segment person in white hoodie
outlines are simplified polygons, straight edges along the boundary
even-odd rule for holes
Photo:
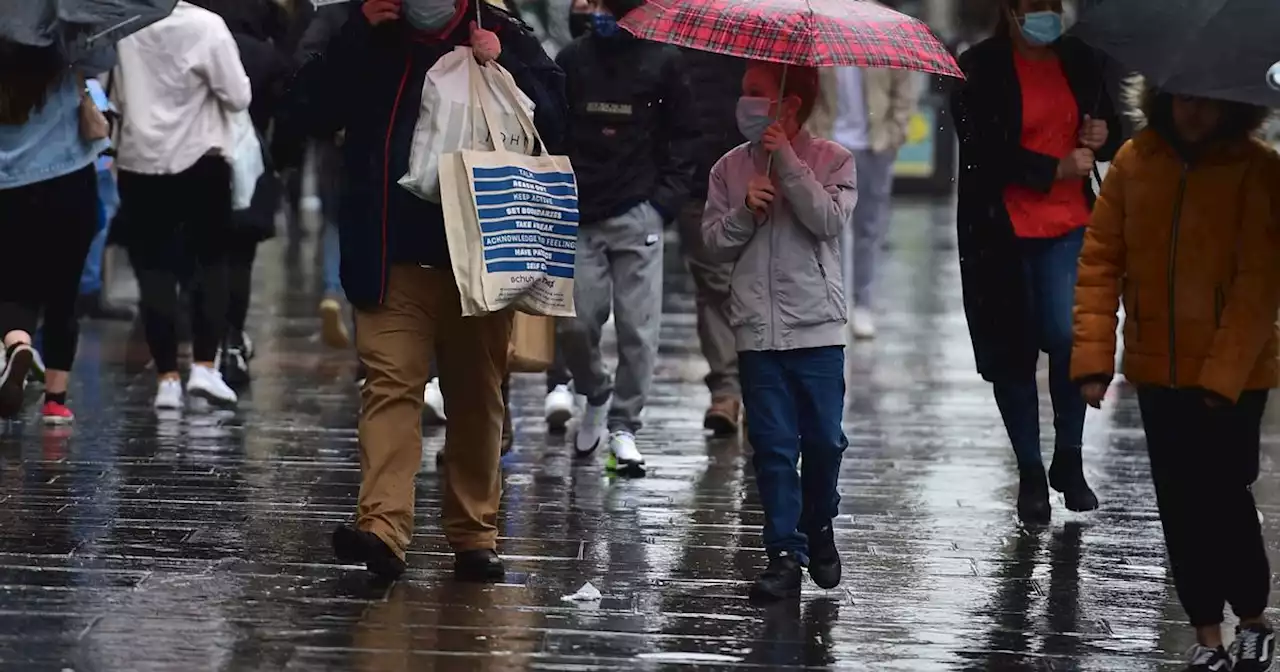
[[[158,409],[181,409],[184,396],[178,366],[177,316],[179,282],[188,283],[192,297],[193,363],[185,393],[222,405],[235,405],[237,397],[214,366],[219,343],[226,332],[228,234],[231,224],[231,118],[251,105],[251,88],[234,39],[221,17],[182,0],[170,16],[119,42],[119,67],[113,72],[111,87],[122,114],[117,159],[121,208],[118,231],[138,278],[146,337],[160,380],[155,405]]]

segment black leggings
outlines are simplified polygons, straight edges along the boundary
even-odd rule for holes
[[[1194,627],[1222,624],[1224,604],[1230,604],[1236,615],[1243,619],[1259,617],[1267,606],[1271,580],[1267,554],[1250,486],[1259,475],[1260,427],[1268,396],[1266,391],[1246,391],[1235,405],[1210,409],[1198,390],[1145,387],[1137,391],[1160,514],[1177,594]]]
[[[129,226],[126,243],[139,284],[143,320],[151,353],[159,374],[178,372],[177,310],[179,282],[188,287],[191,294],[193,359],[198,362],[214,362],[219,344],[226,333],[228,293],[227,261],[231,211],[230,168],[223,158],[208,155],[182,173],[171,175],[146,175],[121,171],[119,178],[122,211]]]
[[[246,330],[247,315],[249,310],[252,284],[252,274],[259,239],[255,233],[232,233],[228,261],[228,285],[229,289],[227,319],[228,337],[235,343],[239,343],[242,335]]]
[[[0,190],[0,217],[4,238],[0,248],[0,337],[18,329],[34,336],[43,312],[42,357],[50,370],[70,371],[74,362],[79,334],[75,308],[84,261],[97,230],[99,212],[95,168],[91,165],[74,173],[21,187]]]

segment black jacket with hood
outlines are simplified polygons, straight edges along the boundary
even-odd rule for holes
[[[588,224],[617,216],[648,200],[668,222],[673,220],[690,195],[696,168],[699,137],[694,118],[692,95],[682,62],[683,56],[679,48],[639,39],[622,30],[606,38],[590,32],[561,51],[556,60],[565,71],[571,122],[566,146],[577,176],[581,222]]]
[[[391,264],[408,263],[450,268],[441,206],[418,198],[396,183],[406,173],[426,74],[439,58],[469,41],[469,27],[475,16],[474,0],[461,0],[454,21],[437,38],[414,30],[403,19],[372,27],[354,2],[339,35],[300,69],[290,87],[277,124],[276,149],[297,154],[300,136],[330,138],[344,129],[343,156],[344,170],[338,218],[341,246],[341,278],[348,299],[359,308],[377,306],[384,302]],[[502,49],[498,63],[510,72],[519,88],[535,102],[535,126],[552,153],[559,153],[566,120],[563,75],[530,32],[514,16],[481,1],[482,27],[497,33]],[[284,156],[281,163],[295,165],[297,156]]]

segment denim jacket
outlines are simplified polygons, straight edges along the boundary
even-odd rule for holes
[[[68,69],[64,75],[54,83],[43,106],[32,112],[27,122],[20,125],[0,125],[0,189],[12,189],[68,175],[93,163],[97,156],[109,146],[109,139],[91,143],[84,141],[80,134],[79,113],[81,86],[74,70]],[[114,52],[96,59],[93,65],[84,65],[80,70],[92,73],[100,68],[111,67],[106,61],[113,60]]]

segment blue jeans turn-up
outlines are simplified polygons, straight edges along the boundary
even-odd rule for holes
[[[784,551],[808,563],[808,531],[824,527],[838,514],[839,495],[837,485],[843,453],[848,444],[842,425],[845,388],[843,346],[783,351],[747,351],[738,353],[748,439],[753,449],[753,465],[765,518],[763,538],[766,549],[772,558]],[[796,468],[803,457],[799,474]]]
[[[1049,386],[1054,412],[1055,450],[1080,451],[1086,408],[1078,388],[1070,379],[1074,295],[1078,260],[1083,242],[1084,227],[1061,237],[1048,239],[1024,239],[1019,241],[1022,252],[1023,273],[1029,319],[1033,320],[1040,348],[1049,358]],[[1007,380],[994,383],[994,394],[1021,470],[1043,468],[1040,443],[1039,399],[1035,375],[1032,371],[1025,380]]]

